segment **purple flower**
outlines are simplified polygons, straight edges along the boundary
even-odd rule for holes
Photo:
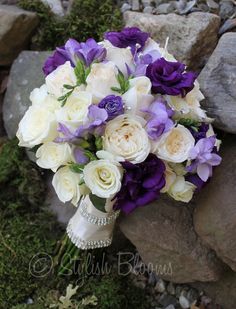
[[[215,147],[216,137],[214,136],[210,136],[212,137],[204,138],[200,139],[192,149],[190,152],[190,160],[194,160],[191,165],[187,167],[188,172],[192,172],[196,171],[201,180],[205,182],[209,179],[208,178],[212,176],[212,167],[220,164],[222,159],[219,155],[214,152],[215,151]]]
[[[111,120],[117,116],[118,116],[124,113],[124,109],[122,99],[120,96],[110,95],[109,95],[102,99],[98,105],[98,107],[106,110],[108,114],[108,119],[106,120]]]
[[[165,94],[175,96],[182,94],[183,98],[187,93],[193,89],[196,76],[193,72],[184,73],[185,65],[179,62],[172,62],[168,61],[163,58],[161,58],[148,65],[146,72],[146,76],[151,80],[152,84],[152,91],[155,93]]]
[[[59,143],[66,142],[70,142],[76,139],[76,137],[74,133],[72,132],[71,131],[67,126],[62,123],[59,123],[58,126],[57,131],[61,133],[63,137],[57,137],[54,141]]]
[[[130,47],[133,54],[142,50],[146,42],[150,35],[146,32],[142,32],[139,28],[135,27],[126,27],[128,28],[124,28],[121,32],[106,32],[104,36],[105,39],[111,42],[112,45],[117,47],[122,48]]]
[[[203,181],[198,175],[194,174],[190,174],[186,176],[185,179],[187,181],[193,184],[197,187],[196,191],[200,191],[206,184],[207,183]]]
[[[173,121],[169,118],[175,113],[162,102],[156,101],[154,101],[149,107],[148,109],[142,111],[147,113],[151,116],[147,122],[146,127],[147,132],[149,136],[152,140],[155,140],[164,133],[165,133],[171,129],[174,125]]]
[[[83,165],[88,163],[89,161],[89,160],[88,156],[86,156],[83,149],[79,147],[76,147],[73,152],[73,153],[76,163],[80,164],[84,164]]]
[[[165,175],[164,177],[165,166],[163,162],[153,154],[150,154],[144,162],[137,164],[133,164],[127,161],[121,163],[125,171],[122,182],[122,186],[121,189],[116,196],[116,201],[114,207],[116,209],[120,209],[127,214],[133,211],[135,208],[147,205],[158,198],[160,194],[160,190],[165,186]]]
[[[59,66],[63,64],[67,61],[70,61],[72,66],[75,66],[79,58],[87,67],[94,61],[103,61],[106,56],[106,49],[100,45],[93,39],[89,39],[85,42],[80,43],[73,39],[69,39],[64,46],[57,48],[53,55],[48,58],[43,66],[43,70],[46,76],[53,71]]]
[[[188,128],[193,136],[196,142],[198,142],[200,139],[205,138],[206,138],[206,134],[209,129],[209,124],[203,122],[200,126],[199,126],[197,131],[194,130],[190,127]]]
[[[88,134],[101,135],[103,134],[104,126],[105,122],[108,118],[108,114],[106,110],[100,108],[96,105],[93,104],[89,106],[88,118],[88,122],[84,125],[81,125],[75,132],[75,136],[78,137],[86,137]]]

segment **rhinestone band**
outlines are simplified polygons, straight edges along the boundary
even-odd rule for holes
[[[113,212],[109,215],[106,217],[98,217],[88,213],[87,210],[87,204],[85,203],[81,203],[83,204],[79,207],[81,215],[90,223],[93,224],[100,226],[103,226],[108,225],[114,222],[119,215],[120,211]]]
[[[69,237],[73,244],[77,246],[79,248],[85,250],[99,248],[105,247],[109,246],[112,242],[112,238],[110,239],[94,241],[87,241],[83,240],[80,238],[75,236],[72,230],[72,227],[70,223],[67,228],[67,233]]]

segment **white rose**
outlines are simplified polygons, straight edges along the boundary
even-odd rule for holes
[[[43,107],[37,106],[30,106],[29,108],[20,122],[18,130],[16,134],[20,142],[18,145],[28,147],[33,147],[42,143],[45,142],[54,140],[58,134],[57,131],[57,124],[55,116],[55,113],[42,106]]]
[[[153,102],[154,98],[150,93],[151,89],[151,84],[150,80],[146,77],[142,76],[144,77],[140,77],[134,78],[130,80],[130,84],[131,88],[125,93],[122,95],[122,99],[124,103],[125,107],[125,113],[130,113],[128,114],[143,116],[144,114],[141,110],[148,108],[151,103]]]
[[[51,95],[48,93],[46,84],[43,84],[40,88],[36,88],[32,91],[30,95],[30,99],[32,103],[33,106],[38,107],[43,107],[53,112],[61,107],[61,103],[52,95]]]
[[[183,162],[188,159],[190,150],[194,147],[195,141],[192,135],[188,129],[181,125],[177,125],[177,126],[173,128],[169,131],[161,136],[159,140],[154,144],[154,150],[159,158],[171,162],[179,163]]]
[[[106,49],[107,53],[106,58],[106,60],[113,62],[124,75],[127,76],[127,70],[126,63],[132,71],[133,68],[134,70],[134,65],[133,56],[129,47],[127,48],[119,48],[112,45],[109,41],[105,40],[102,44]]]
[[[75,86],[77,82],[76,77],[74,70],[69,61],[68,61],[61,65],[55,70],[46,77],[46,84],[48,92],[53,95],[57,98],[63,95],[69,91],[69,90],[64,88],[63,85],[67,84],[68,85]]]
[[[178,176],[175,181],[170,188],[168,192],[169,195],[173,198],[178,201],[186,202],[187,203],[192,199],[194,191],[195,191],[196,187],[196,186],[191,183],[187,181],[185,181],[184,177],[180,176]]]
[[[39,147],[36,153],[37,163],[40,167],[47,169],[51,169],[54,173],[61,165],[64,165],[71,160],[71,148],[69,144],[67,143],[63,143],[61,144],[53,142],[47,142],[45,143]]]
[[[161,191],[159,192],[164,193],[165,193],[169,190],[171,186],[174,182],[176,179],[176,175],[175,173],[168,164],[169,163],[164,162],[165,164],[166,169],[165,170],[165,183],[166,181],[164,188],[163,187]]]
[[[121,181],[122,175],[120,169],[114,164],[107,160],[95,160],[97,161],[92,161],[86,165],[83,171],[85,184],[86,184],[93,194],[99,197],[104,198],[109,198],[113,197],[116,193],[120,191],[121,185]]]
[[[139,163],[144,161],[147,157],[150,152],[150,144],[147,133],[143,127],[146,123],[144,119],[140,117],[129,115],[120,115],[108,123],[105,129],[103,144],[105,150],[111,153],[115,156],[121,157],[126,160],[130,161],[132,163]]]
[[[70,201],[71,201],[73,205],[77,206],[81,196],[79,183],[81,179],[81,178],[80,174],[72,172],[68,166],[66,166],[61,168],[55,173],[53,177],[52,184],[57,194],[59,199],[64,203]]]
[[[61,122],[71,127],[77,128],[79,124],[83,124],[87,117],[88,112],[88,108],[92,103],[92,96],[90,93],[83,91],[79,92],[76,92],[71,94],[67,100],[65,105],[63,107],[56,111],[56,117],[58,122]]]
[[[86,91],[92,93],[94,103],[97,103],[102,99],[108,95],[112,94],[116,94],[117,96],[117,93],[111,90],[111,87],[119,87],[119,84],[116,77],[118,73],[118,70],[113,62],[109,62],[105,63],[96,63],[92,64],[91,71],[86,80],[87,84]]]

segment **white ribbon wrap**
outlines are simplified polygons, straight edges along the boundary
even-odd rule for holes
[[[92,249],[97,248],[106,247],[110,245],[112,241],[113,232],[115,221],[119,214],[119,211],[110,211],[106,213],[102,212],[95,208],[87,194],[81,201],[76,212],[69,222],[67,228],[67,233],[70,239],[74,245],[81,249]],[[106,208],[112,209],[113,202],[107,199]]]

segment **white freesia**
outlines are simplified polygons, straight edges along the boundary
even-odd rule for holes
[[[102,44],[106,49],[107,53],[106,58],[106,60],[113,62],[124,75],[127,76],[127,65],[131,70],[134,69],[134,63],[133,56],[129,47],[125,48],[119,48],[112,45],[109,41],[106,40],[102,42]]]
[[[53,95],[57,98],[63,95],[69,91],[69,90],[63,87],[65,85],[75,86],[77,81],[76,78],[76,74],[75,76],[74,70],[69,61],[68,61],[61,65],[47,76],[46,79],[46,84],[48,92]]]
[[[51,169],[54,173],[61,165],[64,165],[70,161],[71,161],[71,157],[72,153],[70,145],[67,143],[63,143],[47,142],[45,143],[39,147],[36,153],[37,163],[40,167],[47,169]]]
[[[84,178],[85,183],[94,195],[103,198],[110,198],[114,196],[119,190],[120,192],[122,174],[120,168],[116,165],[107,160],[95,160],[97,161],[92,161],[86,165],[83,172]]]
[[[168,132],[163,134],[160,138],[154,145],[154,150],[158,157],[164,160],[171,162],[179,163],[183,162],[188,159],[190,150],[194,147],[195,141],[192,135],[188,129],[181,125],[177,125],[177,126],[173,128],[169,131]]]
[[[58,122],[62,122],[70,127],[77,128],[80,124],[84,123],[87,117],[88,112],[88,108],[92,103],[92,96],[89,92],[83,91],[79,91],[81,92],[76,92],[71,94],[67,100],[66,103],[63,107],[56,111],[56,117]]]
[[[175,181],[172,185],[168,191],[168,194],[173,198],[178,201],[181,201],[187,203],[192,199],[196,186],[191,183],[187,181],[185,181],[184,177],[180,176],[178,176]]]
[[[165,168],[165,183],[166,181],[164,188],[163,187],[161,191],[159,192],[164,193],[165,193],[169,190],[171,186],[174,182],[175,181],[177,176],[176,175],[175,173],[171,168],[167,162],[163,162],[165,163],[166,170]]]
[[[100,150],[96,152],[96,156],[100,159],[104,159],[109,161],[119,166],[120,166],[119,162],[123,162],[124,160],[124,158],[119,156],[116,156],[109,152],[104,150]]]
[[[147,157],[150,152],[150,148],[151,148],[148,136],[144,128],[143,127],[146,123],[143,118],[126,114],[128,115],[121,115],[117,117],[108,123],[106,127],[104,136],[103,145],[105,150],[111,153],[115,156],[121,157],[126,160],[132,163],[139,163],[144,161]]]
[[[117,94],[117,92],[112,91],[111,88],[114,87],[119,87],[119,82],[118,84],[117,78],[118,70],[113,62],[109,61],[110,62],[102,63],[96,63],[92,64],[91,71],[88,76],[86,80],[87,84],[86,91],[91,93],[93,95],[93,99],[94,103],[97,103],[106,96],[112,94]]]
[[[77,206],[78,203],[80,199],[81,195],[79,183],[81,179],[81,178],[80,174],[72,172],[68,166],[67,166],[60,168],[54,175],[52,182],[52,184],[57,194],[59,199],[64,203],[70,201],[73,205]]]
[[[55,113],[49,110],[43,106],[30,106],[22,119],[19,124],[18,130],[16,134],[19,140],[19,145],[31,148],[35,146],[45,142],[54,140],[57,135],[57,124],[55,116]]]
[[[32,103],[33,106],[38,107],[43,107],[47,109],[48,110],[53,112],[61,107],[61,103],[52,95],[48,93],[48,92],[46,84],[44,84],[39,88],[35,88],[30,94],[30,99]]]

